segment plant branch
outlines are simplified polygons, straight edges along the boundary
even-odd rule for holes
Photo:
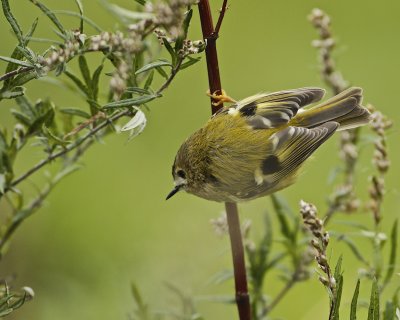
[[[250,302],[248,290],[244,254],[237,203],[225,203],[232,252],[234,272],[236,297],[235,298],[238,309],[240,320],[251,320]],[[198,6],[203,36],[207,45],[205,49],[210,92],[213,93],[221,94],[221,83],[219,71],[218,59],[216,46],[216,42],[218,35],[227,6],[227,0],[224,0],[218,21],[216,29],[214,29],[210,7],[208,0],[200,0]],[[218,111],[223,105],[216,106],[211,103],[212,114]],[[211,102],[215,102],[211,97]]]
[[[4,81],[15,76],[16,75],[31,71],[32,70],[35,68],[31,67],[21,67],[21,68],[14,70],[4,74],[5,75],[0,76],[0,81]]]
[[[52,154],[48,157],[40,161],[30,169],[20,176],[13,181],[11,183],[9,187],[4,190],[8,192],[11,188],[15,187],[20,183],[49,163],[54,160],[68,153],[73,150],[78,148],[83,143],[94,136],[100,131],[106,127],[113,122],[125,116],[127,116],[132,112],[126,109],[125,110],[118,112],[108,119],[104,121],[83,136],[79,138],[73,143],[69,145],[62,150],[56,153]],[[183,59],[182,57],[178,62],[176,66],[172,69],[170,74],[168,78],[155,93],[158,97],[169,85],[175,77],[178,72],[179,72]],[[91,144],[88,144],[86,147],[78,151],[81,155]]]
[[[9,188],[5,191],[7,191],[11,188],[15,187],[21,182],[50,162],[64,155],[80,146],[84,142],[92,137],[97,133],[104,128],[109,125],[110,122],[115,121],[124,116],[128,115],[131,112],[128,110],[124,110],[117,113],[113,116],[107,120],[103,122],[83,136],[83,137],[77,139],[76,141],[57,153],[52,154],[47,158],[40,161],[34,166],[23,174],[17,178],[11,183]]]
[[[223,4],[220,10],[220,14],[214,30],[212,36],[216,38],[216,39],[219,37],[219,33],[226,10],[228,9],[227,4],[227,0],[224,0]]]

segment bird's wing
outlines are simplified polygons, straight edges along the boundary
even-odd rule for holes
[[[281,91],[273,93],[263,93],[252,96],[237,102],[235,105],[225,108],[224,108],[222,112],[234,115],[239,115],[245,117],[249,124],[255,129],[260,129],[275,128],[287,123],[297,114],[298,110],[309,104],[319,101],[325,95],[325,89],[310,87],[308,88],[303,88]]]
[[[297,170],[308,157],[324,142],[335,132],[339,125],[337,122],[328,122],[317,127],[310,129],[302,127],[294,127],[290,126],[274,134],[269,138],[270,148],[267,153],[266,157],[259,168],[255,172],[255,182],[260,185],[264,184],[272,189],[280,183],[283,188],[294,181],[285,181],[289,176],[294,178]]]

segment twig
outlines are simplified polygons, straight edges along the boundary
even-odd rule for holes
[[[237,205],[236,203],[225,203],[232,252],[235,282],[236,300],[240,320],[251,320],[250,301],[248,291],[242,236],[240,229],[240,224]],[[200,0],[198,6],[202,29],[203,37],[207,44],[206,49],[207,71],[208,69],[209,88],[211,93],[221,93],[221,86],[216,45],[216,41],[218,37],[218,33],[226,10],[227,2],[228,1],[224,0],[218,21],[216,29],[214,29],[210,7],[208,0]],[[222,108],[222,105],[216,106],[211,103],[211,109],[213,114]],[[215,101],[211,97],[211,102]]]
[[[119,112],[107,120],[103,122],[93,129],[88,132],[87,134],[80,138],[79,138],[73,143],[67,146],[67,147],[60,151],[51,155],[45,159],[41,160],[37,164],[20,176],[13,181],[10,186],[6,191],[14,187],[47,164],[56,159],[64,155],[80,146],[84,142],[95,135],[97,133],[104,128],[109,125],[110,122],[115,121],[119,119],[124,116],[128,115],[132,111],[126,110]]]
[[[163,85],[156,91],[155,95],[158,96],[166,89],[167,89],[171,82],[172,82],[176,75],[179,71],[181,66],[184,59],[183,57],[180,57],[175,66],[171,71],[169,78],[165,81]]]
[[[219,33],[226,10],[228,9],[227,4],[227,0],[224,0],[223,4],[220,10],[220,14],[214,30],[212,34],[212,36],[216,38],[216,40],[219,36]]]
[[[23,67],[9,72],[1,76],[0,77],[0,81],[4,81],[15,76],[16,75],[23,73],[28,72],[34,69],[33,67]]]
[[[45,159],[41,160],[37,164],[20,176],[13,181],[11,183],[9,187],[4,190],[8,192],[11,188],[16,187],[19,183],[23,181],[49,163],[54,160],[79,147],[81,144],[95,135],[101,130],[106,127],[111,123],[121,118],[130,114],[132,112],[129,110],[124,110],[117,113],[108,119],[104,121],[94,128],[90,130],[87,134],[82,137],[78,138],[75,142],[67,146],[67,147],[60,151],[51,155]],[[155,93],[158,97],[169,85],[175,77],[178,72],[179,72],[183,59],[180,59],[174,69],[172,69],[170,74],[168,78]]]

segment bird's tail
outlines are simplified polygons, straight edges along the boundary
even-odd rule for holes
[[[295,117],[291,120],[290,125],[311,128],[318,126],[329,121],[333,121],[340,124],[339,130],[351,129],[365,124],[370,121],[370,113],[366,108],[361,105],[362,97],[362,88],[352,87],[335,96],[323,103],[308,109],[301,109]]]

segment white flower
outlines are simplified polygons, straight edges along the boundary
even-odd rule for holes
[[[120,132],[127,131],[131,131],[129,136],[129,140],[130,140],[139,135],[144,129],[146,125],[147,121],[145,114],[139,109],[136,107],[134,107],[137,111],[133,118],[121,128]]]

